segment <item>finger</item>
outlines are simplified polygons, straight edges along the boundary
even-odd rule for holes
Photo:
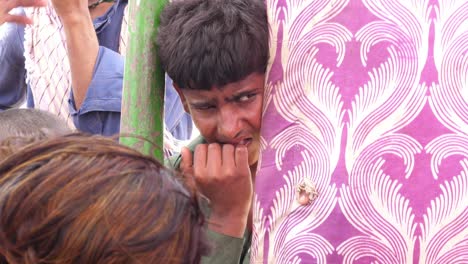
[[[240,169],[249,169],[248,156],[248,154],[247,147],[243,145],[240,145],[236,147],[235,152],[235,160],[236,166]]]
[[[189,148],[183,147],[181,150],[181,157],[180,170],[183,174],[188,173],[193,173],[193,155]]]
[[[48,5],[46,0],[8,0],[7,3],[6,7],[8,11],[18,7],[39,7]]]
[[[208,148],[207,161],[207,170],[211,172],[217,172],[220,170],[222,162],[222,151],[221,146],[217,143],[211,143],[213,144],[209,144]]]
[[[13,15],[9,15],[8,13],[5,18],[5,22],[7,22],[21,24],[25,25],[32,24],[32,20],[29,18],[25,16]]]
[[[224,144],[222,147],[222,166],[225,167],[229,168],[230,167],[235,167],[235,148],[233,145],[229,144]]]
[[[184,180],[188,187],[195,188],[195,182],[193,172],[193,155],[190,149],[183,147],[181,150],[181,161],[179,169],[182,174]]]
[[[193,165],[194,169],[204,169],[206,168],[207,160],[208,146],[205,144],[199,144],[195,149],[194,157],[193,161]]]

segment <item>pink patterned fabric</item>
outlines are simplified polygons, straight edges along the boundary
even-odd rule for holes
[[[263,132],[263,150],[256,182],[256,193],[254,201],[254,230],[251,259],[253,263],[468,263],[468,0],[267,0],[272,37],[271,46],[272,62],[267,85]],[[296,188],[306,179],[314,183],[320,196],[311,204],[303,207],[296,200]]]

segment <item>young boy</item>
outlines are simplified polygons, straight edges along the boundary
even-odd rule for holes
[[[170,2],[161,15],[161,23],[157,40],[160,58],[165,70],[174,82],[174,86],[182,99],[185,108],[190,114],[201,135],[178,156],[169,161],[170,166],[180,170],[186,175],[192,175],[199,189],[210,201],[210,211],[209,225],[211,239],[214,243],[216,248],[210,258],[204,259],[204,263],[248,263],[249,257],[246,251],[249,247],[250,241],[243,241],[244,234],[250,234],[250,209],[252,200],[253,184],[259,152],[259,136],[261,121],[265,73],[269,58],[268,25],[266,10],[262,0],[186,0]]]

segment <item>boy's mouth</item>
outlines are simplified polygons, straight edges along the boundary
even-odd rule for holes
[[[247,147],[252,143],[253,139],[251,138],[247,138],[242,140],[236,145],[245,145]]]
[[[251,137],[247,138],[244,138],[238,141],[237,140],[227,141],[216,141],[220,144],[229,144],[234,146],[238,146],[243,145],[247,147],[249,147],[252,143],[254,139]]]

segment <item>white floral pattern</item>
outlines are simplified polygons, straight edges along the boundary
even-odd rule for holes
[[[254,206],[254,231],[251,262],[259,263],[468,263],[468,1],[461,0],[266,0],[271,30],[271,60],[266,92],[260,168],[256,178],[256,192]],[[320,197],[310,206],[301,206],[296,201],[296,187],[305,177],[315,183]]]

